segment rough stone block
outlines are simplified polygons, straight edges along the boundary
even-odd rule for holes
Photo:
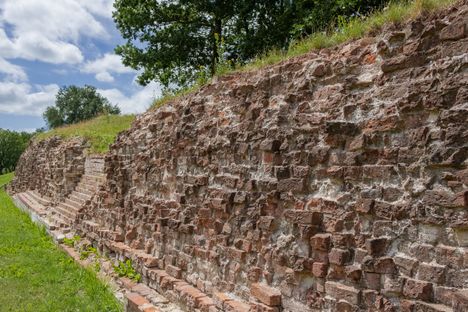
[[[349,251],[347,250],[340,249],[336,248],[332,248],[329,254],[329,262],[333,264],[339,265],[343,265],[349,261],[350,255]]]
[[[317,277],[321,278],[326,277],[328,269],[328,264],[319,262],[314,262],[312,268],[312,274],[316,277]]]
[[[252,296],[261,302],[269,306],[277,306],[281,305],[281,292],[277,289],[264,285],[257,283],[255,283],[251,285],[251,296]]]
[[[313,249],[316,250],[325,251],[329,251],[331,240],[331,234],[315,234],[311,239],[311,244]]]
[[[403,295],[408,298],[415,299],[432,302],[433,298],[433,284],[428,282],[411,279],[407,279],[404,285],[403,290]]]
[[[345,300],[350,303],[354,305],[359,305],[361,292],[356,288],[339,283],[335,282],[327,281],[325,284],[325,290],[326,294],[338,300],[341,299]]]
[[[366,248],[369,254],[373,256],[383,256],[386,254],[389,243],[389,242],[388,238],[384,237],[379,237],[381,238],[376,238],[368,239],[366,242]]]
[[[418,272],[416,277],[421,280],[428,281],[437,284],[443,284],[445,279],[445,275],[446,267],[441,265],[436,264],[420,263],[418,267]]]

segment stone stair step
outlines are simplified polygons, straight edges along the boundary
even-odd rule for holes
[[[82,176],[82,180],[97,182],[101,183],[105,181],[105,176],[104,174],[100,175],[94,174],[86,174]]]
[[[51,220],[56,226],[62,229],[67,228],[72,224],[71,220],[66,217],[62,215],[54,214],[56,215],[52,215]]]
[[[77,202],[80,201],[84,202],[83,203],[91,199],[92,197],[93,196],[89,195],[77,192],[78,191],[75,191],[70,194],[69,198]]]
[[[80,186],[79,186],[75,189],[75,193],[76,192],[90,196],[92,196],[94,192],[86,188],[84,188]]]
[[[25,192],[26,193],[21,193],[17,194],[17,198],[25,205],[31,210],[35,213],[39,215],[43,215],[47,212],[44,206],[34,200],[34,198],[29,194]]]
[[[80,181],[77,187],[78,189],[78,187],[83,188],[91,191],[95,191],[99,186],[98,184],[88,183],[84,181]]]
[[[56,208],[55,206],[55,211],[62,216],[64,216],[68,219],[72,220],[76,217],[76,213],[72,212],[68,210],[60,204]]]
[[[67,203],[68,202],[63,202],[59,204],[61,205],[61,206],[71,212],[77,213],[82,209],[82,205]]]
[[[81,207],[85,204],[86,200],[81,199],[74,197],[73,197],[70,195],[65,201],[65,203],[74,206]]]
[[[51,201],[46,197],[41,196],[37,191],[27,191],[26,193],[30,195],[34,200],[44,206],[49,206],[51,203]]]

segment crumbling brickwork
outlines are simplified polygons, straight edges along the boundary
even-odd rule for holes
[[[15,193],[24,192],[28,190],[35,190],[41,195],[50,199],[56,203],[63,201],[66,196],[74,190],[81,177],[84,172],[84,165],[86,157],[85,152],[87,145],[84,139],[63,140],[58,137],[53,137],[39,142],[32,141],[27,149],[21,157],[15,172],[16,177],[10,186],[10,192]]]
[[[143,276],[143,282],[174,300],[183,302],[188,311],[465,311],[468,307],[468,125],[468,41],[467,37],[468,5],[466,0],[448,10],[401,25],[391,26],[378,35],[292,59],[257,71],[226,76],[193,94],[138,117],[131,129],[119,135],[105,159],[106,180],[80,215],[76,229],[111,256],[133,259]],[[24,155],[21,161],[35,163],[30,153]]]

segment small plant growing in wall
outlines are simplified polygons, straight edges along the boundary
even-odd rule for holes
[[[118,265],[114,266],[114,270],[118,275],[120,277],[126,277],[138,283],[141,279],[141,275],[140,274],[136,272],[130,259],[127,259],[125,262],[119,261]]]
[[[93,268],[95,272],[100,272],[101,270],[101,264],[99,260],[100,259],[96,259],[93,263],[92,269]]]
[[[71,238],[66,238],[66,236],[63,240],[63,242],[66,246],[71,247],[75,247],[77,243],[81,240],[81,237],[77,235],[76,235]]]
[[[80,259],[83,260],[87,259],[88,258],[93,254],[97,256],[98,256],[98,254],[97,249],[91,246],[89,246],[81,250],[80,255]]]

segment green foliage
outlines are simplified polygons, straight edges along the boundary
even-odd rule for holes
[[[332,23],[333,27],[329,27],[327,31],[318,31],[303,39],[292,41],[287,50],[277,49],[273,49],[269,52],[258,56],[243,66],[234,66],[234,68],[222,71],[222,74],[227,74],[238,71],[247,71],[254,70],[283,61],[289,58],[301,55],[316,50],[335,46],[351,40],[363,37],[370,33],[378,30],[386,24],[393,23],[399,23],[415,17],[426,11],[431,11],[440,9],[454,3],[457,0],[423,0],[407,1],[404,0],[392,2],[381,11],[373,11],[368,17],[361,14],[357,14],[352,17],[347,17],[343,16],[339,17]],[[157,108],[180,97],[184,96],[199,89],[205,83],[196,83],[190,87],[174,92],[166,93],[163,97],[155,100],[151,108]],[[206,78],[200,81],[208,82],[211,80]],[[349,3],[358,3],[358,0]]]
[[[88,258],[92,255],[99,257],[99,256],[98,252],[96,248],[92,246],[87,246],[80,250],[80,259],[83,260],[87,259]]]
[[[124,262],[120,261],[119,262],[117,266],[112,266],[114,267],[114,271],[118,274],[119,277],[126,277],[138,283],[141,279],[141,275],[139,273],[138,274],[134,268],[130,259],[128,259]]]
[[[0,174],[9,172],[14,171],[17,163],[21,155],[26,148],[32,136],[32,134],[24,132],[17,132],[6,130],[0,129]]]
[[[223,0],[216,1],[202,0],[168,0],[164,1],[142,0],[117,0],[114,4],[114,19],[119,30],[127,42],[116,48],[116,53],[122,56],[124,64],[142,72],[138,79],[141,84],[146,84],[153,80],[157,80],[163,84],[166,90],[176,91],[191,86],[195,83],[200,84],[200,78],[206,80],[206,75],[211,76],[229,71],[233,67],[242,65],[272,49],[287,51],[292,39],[302,38],[316,31],[322,31],[337,24],[339,18],[344,19],[365,15],[374,10],[383,7],[390,0],[297,0],[293,1],[275,0],[241,0],[237,1]]]
[[[99,260],[100,259],[96,259],[93,263],[93,266],[92,267],[95,272],[100,272],[101,270],[101,264]]]
[[[71,258],[58,248],[44,230],[33,223],[27,215],[15,207],[11,199],[4,191],[0,190],[0,311],[44,312],[49,311],[123,311],[123,307],[114,296],[108,286],[99,281],[93,271],[82,268]],[[13,174],[0,176],[0,185],[9,182],[13,176]]]
[[[108,100],[97,92],[96,88],[88,85],[83,86],[85,87],[70,86],[61,88],[56,96],[55,106],[48,107],[43,115],[44,118],[50,128],[56,128],[60,126],[74,124],[82,121],[91,119],[102,114],[120,114],[120,109],[116,106],[110,104]]]
[[[75,247],[75,246],[81,239],[81,237],[77,235],[76,235],[71,238],[66,238],[66,236],[63,240],[63,243],[69,247]]]
[[[96,118],[76,124],[57,128],[47,132],[41,133],[35,136],[34,140],[38,141],[46,139],[54,136],[58,136],[67,139],[67,138],[80,137],[87,139],[91,145],[90,148],[90,152],[95,153],[104,153],[109,150],[109,145],[113,143],[118,133],[129,128],[135,117],[134,115],[107,115],[105,116],[100,116]]]

